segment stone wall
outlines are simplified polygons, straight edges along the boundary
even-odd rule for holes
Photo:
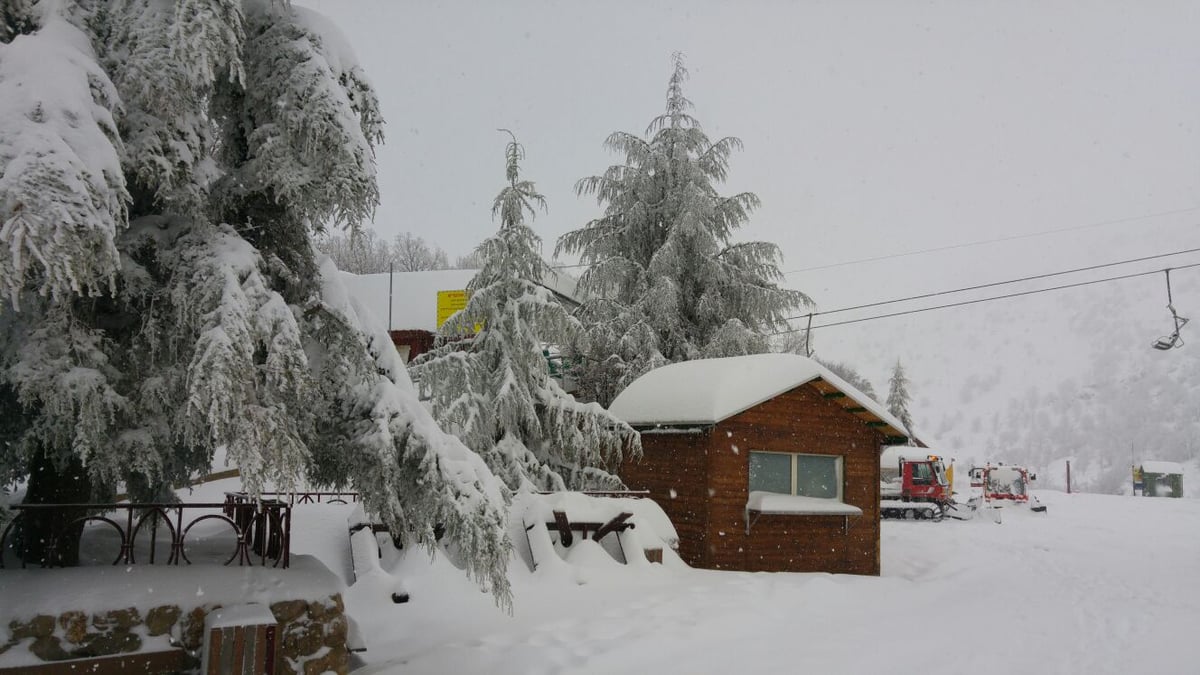
[[[151,608],[143,614],[133,607],[89,614],[81,611],[68,611],[56,616],[48,614],[39,615],[25,621],[13,620],[8,625],[8,640],[0,643],[0,668],[3,663],[3,654],[21,644],[43,661],[52,661],[129,653],[140,651],[146,638],[169,636],[170,642],[186,650],[188,668],[199,669],[205,619],[209,613],[221,606],[207,604],[186,608],[175,605],[164,605]],[[309,675],[331,671],[341,674],[348,673],[349,656],[346,646],[348,626],[340,593],[321,600],[289,600],[272,603],[270,608],[279,626],[278,636],[280,657],[276,672],[282,675]]]

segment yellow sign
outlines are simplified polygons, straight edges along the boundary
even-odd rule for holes
[[[439,330],[447,320],[454,314],[464,309],[467,305],[468,300],[470,296],[469,292],[465,290],[446,290],[437,292],[437,314],[436,325]]]

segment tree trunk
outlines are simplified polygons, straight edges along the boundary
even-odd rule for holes
[[[23,512],[17,527],[16,550],[26,564],[49,566],[73,566],[78,564],[83,522],[74,522],[87,514],[86,509],[30,509]],[[78,457],[72,456],[63,466],[55,462],[40,450],[33,463],[24,504],[77,504],[90,502],[91,485],[87,472]]]

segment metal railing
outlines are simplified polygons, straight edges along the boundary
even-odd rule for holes
[[[70,539],[77,541],[84,527],[90,524],[115,530],[120,549],[111,564],[194,564],[188,555],[188,536],[196,525],[208,521],[224,522],[231,528],[233,536],[232,550],[223,564],[272,566],[286,568],[290,562],[291,504],[280,500],[232,500],[228,498],[224,503],[24,504],[10,507],[18,513],[0,532],[0,569],[5,567],[5,554],[11,550],[20,560],[21,569],[33,564],[42,567],[62,566],[60,553],[71,547]],[[30,537],[22,525],[39,520],[40,554],[31,555]],[[139,533],[148,536],[149,547],[143,558],[135,546]],[[164,537],[167,548],[165,561],[157,553],[160,537]],[[14,543],[11,539],[16,532],[23,532]]]

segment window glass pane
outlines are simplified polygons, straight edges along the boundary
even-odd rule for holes
[[[749,466],[749,490],[787,494],[791,494],[791,455],[756,452],[751,452]]]
[[[827,498],[838,498],[837,456],[797,455],[797,484],[796,494],[805,496]]]
[[[927,463],[912,463],[913,479],[913,483],[923,485],[932,484],[932,471],[931,466]]]

